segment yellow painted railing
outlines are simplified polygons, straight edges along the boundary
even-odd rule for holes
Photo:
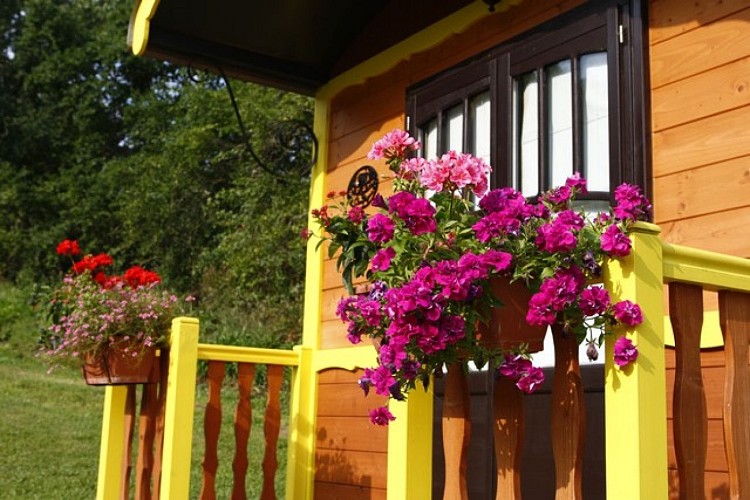
[[[199,343],[199,321],[193,318],[175,318],[172,326],[167,375],[164,379],[167,387],[163,413],[163,445],[156,452],[160,457],[161,473],[154,481],[154,498],[171,499],[189,499],[191,459],[197,367],[199,359],[209,362],[209,380],[213,366],[233,361],[241,366],[250,364],[292,368],[289,433],[285,498],[299,500],[313,498],[315,431],[318,372],[331,368],[341,368],[349,371],[372,365],[374,353],[371,346],[319,351],[299,345],[292,350],[283,350],[204,344]],[[134,390],[125,386],[108,386],[105,393],[101,447],[98,477],[97,498],[103,500],[121,497],[128,487],[123,485],[123,476],[127,479],[131,466],[129,454],[134,408],[126,409],[126,402]],[[396,470],[392,484],[397,484],[407,468]],[[405,404],[402,413],[406,422],[409,407]],[[429,473],[422,483],[429,485]],[[429,467],[422,466],[422,477]],[[427,442],[424,435],[420,446]],[[421,448],[413,447],[415,453]],[[204,456],[204,479],[206,469]]]
[[[706,318],[704,328],[699,324],[695,352],[690,354],[697,361],[697,373],[688,374],[678,365],[688,349],[677,344],[677,376],[684,372],[688,387],[700,378],[699,348],[722,346],[722,336],[726,341],[727,373],[724,392],[724,424],[730,482],[728,489],[730,498],[750,498],[750,373],[747,362],[750,333],[750,260],[663,243],[659,237],[660,229],[653,224],[639,223],[632,234],[633,251],[627,258],[609,261],[605,268],[604,282],[613,301],[630,300],[639,304],[644,315],[644,323],[630,330],[621,329],[606,341],[605,395],[606,490],[608,499],[665,499],[675,494],[684,498],[703,498],[703,465],[680,465],[680,456],[690,461],[692,453],[705,455],[706,419],[696,425],[693,415],[686,415],[684,426],[688,433],[693,429],[703,437],[683,440],[676,434],[677,452],[679,474],[684,475],[678,487],[668,478],[666,348],[682,336],[684,320],[675,319],[678,307],[672,307],[672,321],[665,313],[665,287],[675,283],[697,285],[698,290],[720,291],[720,311],[703,311],[702,304],[697,307],[698,316]],[[430,499],[431,475],[414,464],[430,462],[428,453],[422,461],[407,459],[403,451],[431,435],[433,419],[431,408],[421,399],[413,400],[408,401],[415,407],[406,412],[409,418],[389,442],[389,470],[401,468],[405,474],[389,476],[388,497],[392,499]],[[614,342],[620,335],[627,335],[639,347],[638,361],[624,369],[615,367],[613,361]],[[580,486],[562,485],[558,479],[557,498],[579,498]],[[680,413],[677,400],[684,397],[675,388],[675,427],[679,427]],[[695,413],[693,403],[682,403],[686,409],[682,414]],[[516,488],[507,498],[520,498],[520,489]]]
[[[607,340],[605,372],[605,424],[607,497],[611,499],[664,499],[671,495],[667,469],[667,396],[665,346],[683,343],[685,324],[679,318],[665,321],[665,287],[677,282],[700,290],[720,291],[720,311],[704,313],[703,337],[712,336],[711,345],[720,345],[723,335],[728,354],[741,361],[726,360],[731,379],[725,387],[725,418],[728,460],[732,468],[730,491],[737,499],[749,494],[750,474],[741,469],[748,466],[744,454],[750,447],[750,398],[741,393],[750,387],[747,359],[750,320],[734,315],[739,306],[725,297],[736,292],[750,293],[750,261],[661,242],[658,226],[639,223],[632,234],[633,250],[629,257],[606,263],[604,282],[614,300],[631,300],[641,305],[645,321],[630,331],[623,330]],[[286,498],[296,500],[313,498],[315,467],[315,424],[318,372],[332,367],[352,370],[373,364],[372,347],[320,350],[312,346],[300,346],[287,351],[198,344],[198,320],[178,317],[173,324],[165,407],[160,495],[162,499],[188,499],[197,360],[289,366],[293,368],[287,470]],[[417,390],[406,401],[393,403],[391,411],[398,417],[388,431],[387,498],[393,500],[430,498],[432,483],[432,452],[433,396]],[[109,387],[106,391],[97,498],[104,499],[117,498],[121,489],[126,422],[124,416],[127,392],[123,387]],[[638,361],[625,369],[616,368],[612,361],[614,339],[626,333],[640,349]],[[704,482],[684,480],[680,486],[698,491]],[[690,444],[698,455],[706,453],[700,439]],[[686,399],[675,391],[675,420],[679,420],[678,398]]]

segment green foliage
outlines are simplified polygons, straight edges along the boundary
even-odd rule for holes
[[[33,354],[38,333],[38,325],[32,293],[27,289],[22,289],[5,282],[0,282],[0,345],[4,345],[18,357],[28,357]]]
[[[277,133],[281,123],[312,123],[311,101],[307,98],[242,82],[231,82],[247,138],[235,115],[225,83],[221,78],[130,55],[124,44],[131,4],[123,1],[92,1],[14,0],[0,5],[0,214],[0,279],[24,286],[58,281],[61,263],[54,254],[55,244],[66,237],[86,242],[85,252],[107,251],[119,262],[144,265],[161,273],[169,289],[198,296],[205,337],[236,339],[237,343],[261,342],[265,345],[288,345],[300,332],[304,250],[297,236],[305,221],[309,180],[305,174],[291,173],[308,159],[292,147],[300,138]],[[281,178],[267,172],[283,173]]]

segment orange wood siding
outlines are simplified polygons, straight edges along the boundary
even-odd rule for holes
[[[746,0],[697,0],[693,2],[678,0],[652,0],[650,4],[650,61],[651,69],[655,223],[660,224],[666,241],[750,258],[750,239],[746,235],[746,227],[750,220],[750,129],[747,118],[750,108],[750,2]]]
[[[650,48],[655,222],[662,227],[662,236],[666,241],[750,258],[750,240],[745,229],[750,221],[750,129],[747,118],[750,108],[750,1],[746,0],[651,0],[650,5]],[[706,459],[705,498],[727,498],[729,494],[729,478],[723,431],[722,411],[725,368],[724,353],[721,349],[701,352],[701,362],[708,416],[708,445]],[[678,479],[672,432],[672,403],[674,383],[674,350],[667,353],[667,377],[669,433],[670,498],[677,498]],[[705,309],[716,309],[716,294],[710,294]]]
[[[369,422],[368,409],[385,404],[385,399],[374,394],[364,397],[356,382],[362,375],[362,371],[352,372],[336,369],[322,371],[319,378],[318,413],[316,425],[315,482],[315,498],[338,498],[342,499],[369,498],[385,498],[387,459],[387,427],[376,426]]]

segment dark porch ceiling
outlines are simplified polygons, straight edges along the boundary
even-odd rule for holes
[[[270,0],[161,0],[156,2],[155,11],[147,29],[147,43],[144,55],[191,67],[216,71],[220,68],[229,76],[311,95],[322,85],[341,73],[476,0]],[[139,10],[153,9],[154,0],[138,0],[131,21],[131,32]]]

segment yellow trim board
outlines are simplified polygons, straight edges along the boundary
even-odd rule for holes
[[[330,99],[345,88],[365,82],[367,79],[384,73],[402,61],[410,59],[414,55],[427,50],[438,45],[452,35],[463,33],[482,18],[502,12],[524,0],[505,0],[496,5],[494,14],[489,12],[487,4],[481,1],[477,1],[459,10],[400,42],[394,45],[332,79],[319,90],[318,96]]]
[[[129,25],[127,38],[127,42],[133,54],[141,57],[145,52],[148,42],[150,26],[150,22],[154,15],[159,4],[159,0],[140,0],[134,8]]]

